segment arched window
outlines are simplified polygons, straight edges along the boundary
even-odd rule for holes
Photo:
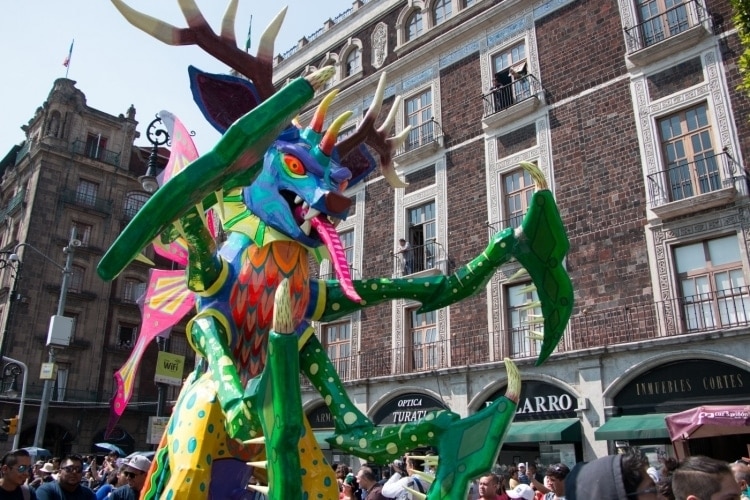
[[[360,72],[362,68],[362,56],[361,51],[359,47],[356,47],[348,52],[346,59],[345,76],[348,77]]]
[[[410,16],[407,23],[406,37],[406,41],[410,41],[415,39],[422,34],[423,30],[423,25],[422,14],[418,11],[414,11]]]
[[[434,13],[435,26],[444,22],[452,16],[452,0],[438,0],[435,2],[433,14]]]

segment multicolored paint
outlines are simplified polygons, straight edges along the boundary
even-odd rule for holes
[[[426,499],[465,497],[469,481],[492,467],[514,415],[520,391],[520,377],[513,363],[507,360],[508,393],[467,419],[449,411],[432,412],[420,421],[397,426],[376,426],[352,403],[310,322],[329,321],[362,309],[396,299],[419,300],[423,312],[448,306],[484,289],[497,267],[515,257],[524,266],[538,290],[543,317],[543,344],[538,362],[544,361],[558,344],[573,307],[572,287],[562,264],[569,245],[556,206],[539,170],[527,163],[539,186],[521,228],[499,232],[481,254],[449,276],[352,280],[335,227],[348,215],[350,199],[343,193],[377,165],[348,139],[338,142],[338,131],[349,115],[341,115],[324,130],[325,115],[336,93],[324,97],[307,129],[291,121],[305,107],[332,71],[325,68],[306,78],[298,78],[273,95],[262,96],[265,100],[229,126],[215,148],[175,173],[146,203],[102,259],[97,270],[103,279],[114,279],[155,237],[162,246],[177,242],[188,251],[184,280],[198,311],[187,327],[189,342],[202,359],[183,387],[141,498],[242,498],[251,472],[269,485],[256,488],[275,500],[338,498],[337,484],[302,411],[299,374],[304,374],[323,398],[334,418],[335,432],[329,444],[367,460],[383,464],[417,447],[432,446],[439,450],[439,462]],[[401,187],[389,158],[408,134],[388,138],[394,114],[377,130],[371,128],[380,111],[385,82],[383,74],[372,106],[355,136],[358,143],[375,144],[385,177]],[[151,18],[146,22],[118,0],[112,1],[130,21],[165,41],[179,38],[168,26]],[[310,278],[309,257],[331,260],[337,279],[324,281]],[[229,237],[220,246],[209,229],[205,211],[212,208]],[[193,2],[181,2],[191,30],[200,18]],[[179,286],[173,296],[185,297]]]

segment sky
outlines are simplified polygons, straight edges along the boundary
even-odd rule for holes
[[[25,138],[20,127],[28,122],[47,98],[55,80],[66,76],[64,61],[70,49],[71,41],[75,40],[67,77],[77,82],[76,87],[85,94],[89,106],[113,115],[124,114],[131,104],[135,105],[140,137],[135,144],[147,145],[145,129],[158,111],[165,109],[177,115],[187,128],[196,132],[194,140],[200,153],[208,151],[220,136],[205,120],[192,100],[186,68],[191,64],[202,70],[215,73],[226,73],[229,68],[194,46],[168,46],[130,25],[108,0],[15,0],[4,2],[0,22],[0,52],[4,66],[0,74],[0,93],[3,103],[0,113],[0,157]],[[274,54],[283,53],[294,46],[301,37],[311,34],[322,27],[324,21],[334,17],[351,7],[352,0],[288,0],[280,2],[264,0],[239,0],[235,29],[238,44],[243,49],[252,15],[251,54],[255,54],[261,34],[273,18],[286,5],[288,9],[274,47]],[[187,26],[176,0],[125,0],[132,8],[181,28]],[[228,0],[195,0],[207,20],[218,33]]]

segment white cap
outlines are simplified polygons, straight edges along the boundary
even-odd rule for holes
[[[535,495],[533,489],[528,485],[524,484],[520,484],[511,490],[506,490],[506,493],[510,498],[515,499],[534,500]]]

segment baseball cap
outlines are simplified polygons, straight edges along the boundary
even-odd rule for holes
[[[506,490],[506,494],[511,498],[514,499],[533,500],[535,495],[533,489],[528,485],[524,484],[520,484],[511,490]]]
[[[125,465],[134,469],[138,470],[142,472],[147,472],[151,465],[151,461],[144,456],[140,455],[136,455],[129,460]]]

